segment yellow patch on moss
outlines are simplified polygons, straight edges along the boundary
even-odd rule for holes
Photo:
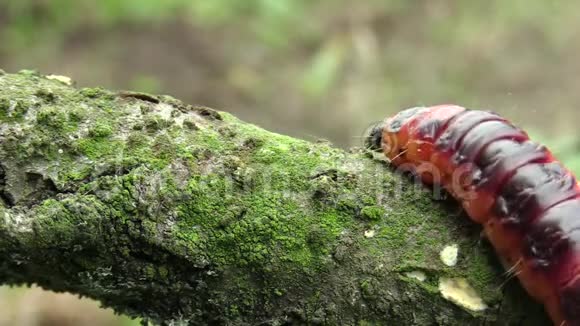
[[[54,80],[62,83],[69,86],[73,85],[73,81],[70,77],[59,75],[49,75],[45,77],[50,80]]]
[[[459,249],[457,244],[453,244],[453,245],[446,246],[440,253],[440,258],[445,265],[452,267],[456,265],[457,263],[458,251]]]
[[[476,292],[474,288],[463,278],[440,278],[439,283],[439,291],[444,298],[468,310],[478,312],[487,309],[487,306]]]

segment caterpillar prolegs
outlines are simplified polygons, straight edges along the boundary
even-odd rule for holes
[[[502,259],[515,266],[519,280],[530,295],[543,304],[556,325],[580,326],[580,185],[572,173],[556,160],[547,148],[531,140],[527,134],[504,118],[492,112],[466,109],[456,105],[442,105],[430,107],[418,107],[405,110],[377,125],[368,136],[367,145],[370,149],[379,150],[396,166],[411,168],[426,184],[437,184],[443,187],[460,202],[470,218],[483,226],[486,235]]]

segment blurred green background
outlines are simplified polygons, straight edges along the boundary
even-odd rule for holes
[[[27,69],[70,76],[81,86],[98,86],[169,94],[193,104],[201,104],[228,111],[268,129],[310,140],[325,138],[342,147],[361,145],[361,134],[368,125],[408,106],[453,103],[475,108],[490,109],[505,115],[551,147],[554,152],[575,171],[580,172],[580,144],[578,128],[580,97],[580,21],[577,17],[580,1],[543,1],[375,0],[359,1],[333,0],[4,0],[0,4],[0,67],[9,72]],[[0,290],[0,325],[129,325],[127,319],[116,319],[93,304],[34,290]],[[38,309],[24,309],[33,299]],[[65,300],[68,304],[56,305],[57,300]]]

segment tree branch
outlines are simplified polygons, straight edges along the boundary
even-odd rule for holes
[[[531,325],[547,323],[541,307],[530,301],[514,280],[508,283],[489,246],[480,239],[479,228],[459,213],[454,205],[432,201],[429,192],[392,173],[386,165],[357,150],[348,153],[324,143],[312,143],[275,134],[243,122],[226,113],[184,104],[170,97],[127,92],[115,93],[97,88],[76,89],[64,78],[23,71],[18,74],[0,74],[0,281],[5,284],[37,284],[53,291],[66,291],[100,300],[104,305],[133,316],[142,316],[158,323],[250,325],[316,324],[367,325],[375,324],[402,325]],[[457,243],[460,257],[456,266],[446,266],[439,258],[441,249]],[[486,305],[470,302],[464,283],[469,284]],[[464,302],[454,300],[446,285],[457,285]]]

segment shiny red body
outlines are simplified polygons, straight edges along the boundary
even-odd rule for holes
[[[485,111],[470,110],[454,105],[443,105],[431,107],[408,109],[385,121],[375,132],[375,141],[392,163],[402,168],[414,170],[424,182],[440,184],[463,205],[464,209],[473,220],[482,225],[488,238],[504,261],[508,262],[529,294],[544,304],[555,325],[580,325],[580,186],[575,177],[544,147],[530,140],[527,134],[496,114]]]

